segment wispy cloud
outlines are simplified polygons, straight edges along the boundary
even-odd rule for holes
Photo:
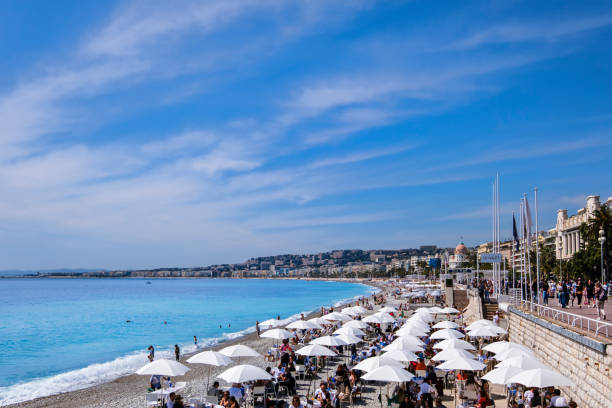
[[[316,161],[309,164],[309,167],[314,168],[333,166],[365,161],[387,156],[400,154],[414,148],[417,145],[404,145],[402,146],[397,146],[384,149],[374,150],[354,153],[342,156],[332,157]]]
[[[612,25],[612,14],[602,15],[568,19],[563,21],[544,22],[540,21],[524,22],[518,22],[513,24],[501,23],[492,27],[479,31],[468,36],[451,43],[450,48],[466,49],[488,44],[513,43],[520,42],[539,41],[552,42],[568,36],[574,35]]]

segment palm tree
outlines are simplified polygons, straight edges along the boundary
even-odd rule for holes
[[[591,268],[593,268],[593,278],[601,277],[600,262],[600,245],[598,241],[599,235],[599,231],[603,229],[606,242],[604,246],[604,263],[606,271],[610,271],[610,266],[612,259],[612,245],[610,245],[610,239],[612,239],[612,210],[609,206],[604,204],[598,210],[594,211],[593,216],[584,224],[580,228],[581,244],[581,248],[572,261],[576,273],[580,273],[580,268],[588,274],[591,274]]]

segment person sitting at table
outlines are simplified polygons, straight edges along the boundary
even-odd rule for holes
[[[233,383],[231,387],[228,391],[230,396],[235,398],[240,401],[243,397],[243,392],[240,384],[236,383]]]
[[[160,375],[152,375],[150,379],[150,388],[154,391],[162,388],[161,384],[162,376]]]
[[[466,395],[473,396],[478,396],[480,391],[478,386],[475,380],[473,375],[468,375],[465,384],[464,389],[460,391],[460,398],[465,399],[470,398]]]
[[[431,384],[435,384],[437,381],[437,376],[435,372],[435,370],[433,366],[427,366],[426,370],[426,374],[425,379],[429,379]]]
[[[289,395],[295,395],[295,390],[296,384],[295,379],[289,371],[279,374],[278,381],[275,385],[275,394],[278,394],[279,386],[286,386]]]
[[[181,395],[176,395],[173,408],[185,408],[183,400]]]
[[[489,406],[494,405],[494,402],[489,398],[488,393],[481,389],[480,393],[480,397],[476,405],[477,407],[478,408],[485,408]]]
[[[237,400],[234,396],[230,396],[229,403],[227,407],[228,408],[239,408],[239,404]]]
[[[230,399],[230,395],[228,391],[224,391],[222,395],[220,402],[219,400],[219,405],[220,405],[224,407],[229,408]]]
[[[213,396],[219,398],[221,395],[221,391],[219,388],[219,383],[218,381],[214,381],[213,385],[208,390],[207,395],[209,396]]]
[[[415,408],[415,405],[408,394],[404,395],[403,399],[399,404],[399,408]]]
[[[423,370],[423,372],[427,368],[424,362],[424,360],[423,358],[419,358],[417,363],[415,367],[415,370],[418,371]]]
[[[166,408],[175,408],[176,393],[172,392],[168,395],[168,398],[165,405]]]
[[[301,402],[299,396],[295,395],[294,395],[291,402],[291,407],[289,408],[305,408]]]
[[[314,398],[320,401],[324,400],[326,397],[327,389],[327,385],[325,382],[321,382],[320,384],[320,388],[316,390],[314,394]]]

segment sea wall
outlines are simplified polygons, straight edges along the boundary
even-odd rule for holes
[[[469,324],[475,321],[483,318],[482,302],[479,297],[476,291],[472,290],[467,290],[468,301],[468,305],[465,310],[463,318],[466,323]]]
[[[509,325],[508,329],[510,341],[522,344],[532,349],[540,360],[557,371],[568,376],[576,385],[575,387],[561,387],[562,393],[576,401],[578,407],[593,408],[612,408],[612,379],[610,371],[612,367],[612,348],[605,344],[566,329],[560,326],[521,311],[510,306],[507,313]]]

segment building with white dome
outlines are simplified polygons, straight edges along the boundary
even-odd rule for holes
[[[454,254],[449,256],[448,263],[450,269],[462,268],[463,264],[467,262],[467,249],[463,242],[460,242],[460,244],[456,246]]]

